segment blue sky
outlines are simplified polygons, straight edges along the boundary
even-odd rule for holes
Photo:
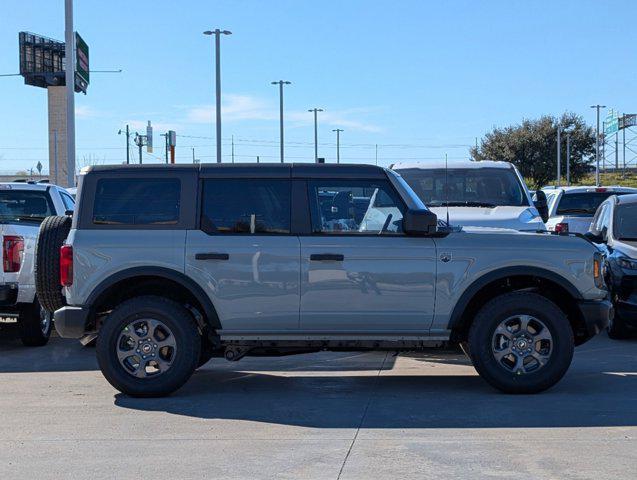
[[[173,128],[178,133],[177,162],[190,162],[193,146],[200,161],[214,161],[214,80],[212,40],[201,31],[217,27],[231,30],[233,35],[222,38],[223,144],[224,161],[230,161],[230,138],[234,134],[236,161],[278,161],[278,90],[269,82],[281,79],[293,82],[285,91],[287,160],[309,161],[313,160],[313,119],[306,109],[319,106],[319,155],[335,162],[335,128],[343,128],[341,161],[374,162],[374,144],[378,144],[379,165],[404,160],[458,159],[467,158],[468,146],[494,126],[503,126],[542,115],[574,111],[594,122],[591,104],[599,102],[629,113],[637,110],[635,103],[637,2],[629,1],[384,1],[334,0],[134,1],[75,0],[75,26],[90,46],[91,69],[124,69],[120,74],[93,74],[87,96],[76,95],[77,163],[119,163],[125,159],[125,139],[116,132],[127,124],[139,131],[151,119],[157,134]],[[48,162],[46,90],[24,85],[21,77],[0,77],[0,172],[12,172]],[[1,0],[0,33],[0,73],[18,72],[18,31],[26,30],[63,40],[63,0]],[[158,147],[153,155],[144,154],[144,163],[163,160],[163,148]]]

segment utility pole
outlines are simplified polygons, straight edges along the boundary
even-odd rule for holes
[[[256,161],[258,165],[260,162],[260,157],[258,156],[256,156]]]
[[[284,122],[283,118],[284,114],[283,103],[283,85],[289,85],[292,83],[289,81],[280,80],[278,81],[272,81],[271,84],[274,85],[279,85],[279,101],[280,119],[280,162],[284,164]]]
[[[566,142],[567,152],[566,150],[567,157],[566,162],[567,160],[566,171],[566,176],[567,186],[570,186],[570,173],[571,153],[570,132],[568,132],[566,138]]]
[[[234,137],[232,134],[231,139],[231,157],[233,165],[235,163],[234,148]]]
[[[375,144],[375,165],[378,166],[378,144]]]
[[[217,28],[213,31],[208,30],[203,32],[204,35],[215,35],[215,66],[216,88],[216,153],[217,163],[221,163],[222,159],[221,152],[221,86],[220,63],[220,35],[230,35],[232,32],[225,30],[221,30]]]
[[[591,108],[596,108],[596,142],[596,186],[600,186],[599,165],[599,153],[600,155],[599,147],[599,143],[600,129],[599,131],[600,123],[600,108],[606,108],[606,106],[597,104],[595,105],[591,105]]]
[[[337,140],[336,142],[337,154],[337,164],[341,163],[340,162],[340,133],[344,131],[345,130],[341,129],[338,128],[331,131],[336,132],[336,136]]]
[[[626,116],[624,113],[624,128],[622,129],[623,139],[623,156],[622,154],[623,162],[623,175],[625,175],[626,171],[626,133],[625,135],[626,129]]]
[[[126,164],[130,164],[130,142],[129,138],[130,136],[129,125],[126,125],[125,135],[126,141]],[[121,129],[118,131],[118,135],[120,135],[123,133]]]
[[[318,138],[317,117],[317,113],[319,112],[323,112],[323,110],[318,108],[312,108],[314,109],[309,109],[308,112],[313,112],[314,116],[314,147],[315,159],[315,163],[318,163]]]
[[[67,185],[71,187],[75,186],[75,113],[74,102],[75,68],[74,34],[73,23],[73,0],[65,0],[65,71],[67,119],[66,137],[67,165]]]
[[[557,186],[559,187],[561,184],[561,133],[562,127],[558,123],[557,132]]]
[[[618,132],[616,132],[615,137],[615,174],[619,167],[619,160],[618,141]]]

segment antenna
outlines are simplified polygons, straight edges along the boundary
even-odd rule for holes
[[[449,215],[449,200],[448,193],[449,195],[448,176],[448,155],[449,154],[445,153],[445,193],[446,215],[446,220],[448,228],[450,226]]]

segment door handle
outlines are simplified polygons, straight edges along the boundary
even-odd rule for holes
[[[344,255],[342,254],[333,254],[328,253],[324,254],[311,254],[310,256],[310,260],[313,261],[343,261],[344,259]]]
[[[222,253],[210,252],[208,253],[196,253],[195,255],[195,259],[198,260],[229,260],[229,254],[225,253]]]

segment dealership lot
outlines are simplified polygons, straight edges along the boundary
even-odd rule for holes
[[[53,338],[48,348],[24,349],[10,327],[0,331],[0,419],[0,478],[119,478],[340,478],[475,478],[479,471],[481,478],[632,478],[637,460],[637,355],[637,340],[610,341],[604,333],[576,351],[574,363],[562,382],[546,393],[532,396],[507,396],[494,391],[483,382],[461,354],[440,351],[394,356],[390,353],[326,353],[276,358],[246,358],[236,364],[215,358],[196,373],[192,380],[173,397],[157,399],[132,399],[117,393],[103,378],[97,367],[93,348],[82,348],[77,342]]]

